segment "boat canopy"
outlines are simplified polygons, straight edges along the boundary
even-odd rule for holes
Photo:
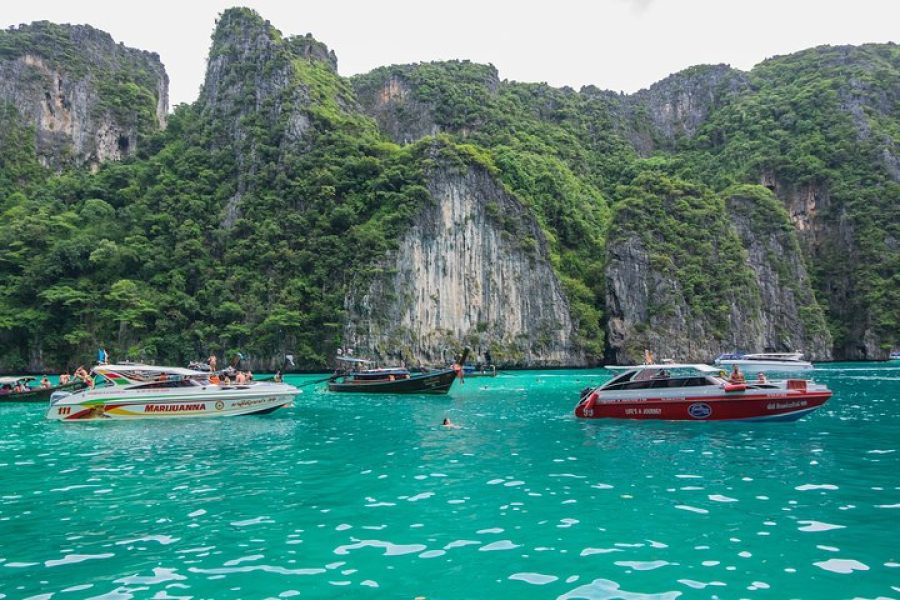
[[[36,377],[28,376],[7,376],[5,377],[0,377],[0,385],[14,385],[21,382],[27,382],[34,381]]]
[[[616,371],[637,371],[654,370],[652,371],[687,369],[704,373],[717,373],[722,369],[704,364],[678,363],[663,363],[661,364],[633,365],[627,366],[606,366],[605,369]]]
[[[338,355],[340,356],[336,356],[336,360],[342,361],[344,362],[356,364],[373,364],[374,361],[352,357],[344,356]]]
[[[719,361],[725,360],[729,361],[736,360],[780,361],[785,361],[798,362],[802,361],[803,356],[803,352],[777,353],[758,353],[750,354],[735,352],[720,355],[716,360]]]
[[[93,373],[103,377],[113,384],[120,385],[157,380],[163,376],[175,379],[201,377],[209,377],[209,373],[185,368],[135,364],[121,364],[119,365],[99,365],[93,368]]]

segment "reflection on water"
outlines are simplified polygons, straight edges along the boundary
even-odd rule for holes
[[[44,422],[42,405],[0,406],[0,597],[226,597],[359,596],[628,598],[737,597],[766,591],[774,597],[829,597],[840,588],[862,597],[897,596],[900,567],[895,525],[899,509],[900,368],[856,363],[818,369],[813,375],[836,390],[834,399],[820,411],[796,423],[763,424],[578,421],[571,415],[580,389],[607,379],[603,371],[520,372],[467,381],[445,397],[343,396],[307,387],[294,409],[240,419],[67,424]],[[459,428],[440,426],[448,415]]]

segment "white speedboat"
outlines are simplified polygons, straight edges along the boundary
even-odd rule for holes
[[[734,353],[721,355],[714,361],[717,366],[730,369],[736,364],[744,373],[757,373],[761,371],[788,372],[810,370],[814,368],[812,363],[803,360],[803,355],[800,351],[793,353],[770,353],[748,354]]]
[[[77,421],[82,420],[182,418],[195,417],[220,417],[269,413],[277,409],[291,405],[294,398],[301,391],[290,385],[265,381],[236,385],[227,385],[210,381],[211,374],[189,369],[135,364],[96,366],[92,372],[93,386],[72,394],[58,392],[53,395],[46,417],[51,420]]]

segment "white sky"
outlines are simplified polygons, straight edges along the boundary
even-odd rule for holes
[[[426,0],[320,0],[310,1],[246,0],[241,4],[253,7],[286,35],[311,33],[337,53],[341,75],[358,74],[383,65],[458,58],[496,65],[502,78],[580,87],[591,83],[603,89],[633,92],[683,68],[702,63],[725,63],[746,70],[765,58],[823,44],[900,41],[900,0],[583,0],[526,1],[454,0],[433,3]],[[5,2],[0,13],[0,27],[39,20],[91,24],[130,46],[158,52],[170,77],[170,105],[195,100],[203,80],[206,57],[216,16],[237,0],[77,0],[40,0]]]

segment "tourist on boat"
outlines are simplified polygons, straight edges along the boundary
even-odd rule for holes
[[[109,363],[109,356],[105,348],[101,345],[97,353],[97,364],[104,365]]]
[[[653,353],[648,349],[644,348],[644,364],[647,365],[655,364],[654,359]]]
[[[8,384],[4,384],[0,389],[0,395],[4,395],[12,393],[12,387]]]
[[[70,377],[67,371],[65,372],[59,376],[59,384],[61,385],[65,385],[69,383],[70,379]]]
[[[757,383],[768,383],[768,380],[766,375],[764,372],[760,371],[757,376]]]
[[[252,371],[248,369],[245,374],[245,383],[249,383],[253,381],[253,376]]]
[[[223,385],[228,386],[232,385],[231,384],[231,380],[228,374],[226,373],[224,376]]]
[[[235,378],[235,384],[238,385],[242,385],[246,383],[246,377],[243,371],[237,371]]]
[[[213,373],[209,378],[210,383],[216,385],[220,384],[220,379],[216,373]]]
[[[273,380],[276,383],[282,383],[283,376],[281,371],[279,368],[274,375]]]
[[[40,385],[41,389],[48,389],[52,387],[50,381],[46,375],[44,375],[41,380]]]
[[[732,384],[740,384],[746,382],[745,378],[743,374],[740,370],[738,365],[735,364],[732,371],[729,379]]]
[[[215,355],[211,354],[208,359],[207,361],[211,371],[216,371],[217,369],[217,359]]]
[[[464,383],[464,371],[462,365],[458,362],[454,362],[451,368],[455,371],[458,378],[461,384]]]

